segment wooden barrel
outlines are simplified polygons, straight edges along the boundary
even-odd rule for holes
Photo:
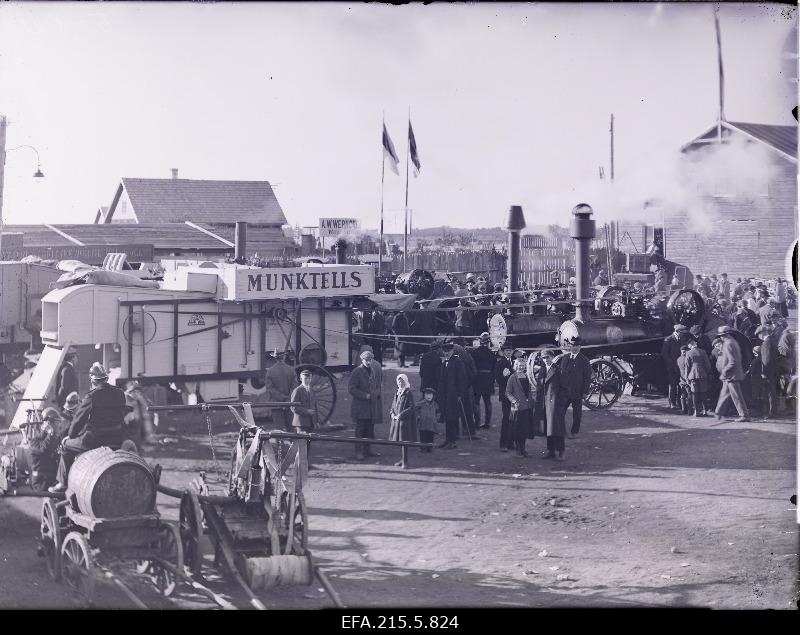
[[[157,491],[154,477],[146,462],[136,454],[122,450],[114,451],[106,447],[101,447],[84,453],[78,456],[71,467],[68,477],[69,488],[68,499],[74,494],[79,508],[82,513],[95,518],[115,518],[150,514],[154,512]]]

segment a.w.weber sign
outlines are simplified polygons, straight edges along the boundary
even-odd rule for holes
[[[359,223],[358,219],[352,218],[320,218],[319,229],[319,233],[320,237],[337,237],[342,234],[352,234],[357,232],[359,228]]]
[[[344,265],[315,265],[306,267],[290,268],[272,268],[262,269],[240,268],[235,270],[235,297],[230,297],[230,286],[226,292],[226,299],[237,300],[270,299],[293,299],[363,295],[375,293],[374,269],[370,266]]]

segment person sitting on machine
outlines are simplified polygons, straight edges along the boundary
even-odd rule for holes
[[[29,431],[28,438],[31,472],[30,483],[33,490],[42,491],[55,480],[58,461],[58,449],[61,438],[60,434],[61,428],[61,418],[56,408],[48,407],[42,413],[42,423]]]
[[[122,445],[126,402],[125,393],[117,387],[111,386],[108,382],[108,374],[102,365],[96,362],[92,366],[89,372],[92,388],[86,395],[76,411],[67,436],[62,443],[62,453],[58,468],[58,482],[48,490],[56,493],[66,489],[69,469],[77,456],[86,451],[107,445],[115,449]]]

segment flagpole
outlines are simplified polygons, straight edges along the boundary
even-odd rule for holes
[[[383,140],[381,146],[382,167],[381,174],[381,199],[380,222],[380,237],[379,250],[378,273],[379,277],[380,277],[382,265],[383,245],[384,229],[384,190],[385,168],[385,162]],[[385,128],[385,112],[382,115],[382,135]]]
[[[403,272],[407,272],[407,263],[406,261],[408,249],[408,197],[409,175],[410,134],[410,106],[408,110],[409,128],[409,133],[407,136],[407,151],[406,172],[405,195],[405,206],[404,229],[404,241],[403,264]]]

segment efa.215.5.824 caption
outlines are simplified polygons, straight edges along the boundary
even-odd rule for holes
[[[447,629],[458,630],[458,616],[453,615],[342,615],[342,629],[397,630],[403,629],[424,630]]]

